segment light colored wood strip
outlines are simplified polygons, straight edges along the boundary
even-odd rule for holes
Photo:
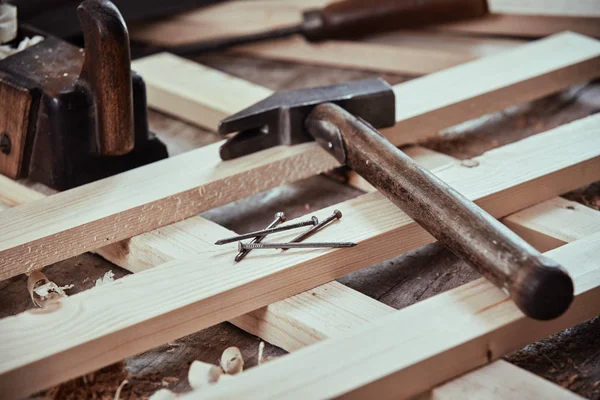
[[[435,136],[439,130],[492,111],[496,111],[510,105],[532,100],[596,76],[600,63],[597,58],[598,42],[572,34],[562,34],[548,40],[504,52],[500,55],[485,58],[422,78],[395,86],[399,113],[397,117],[398,127],[406,136],[398,139],[400,144]],[[145,78],[148,86],[150,106],[191,122],[210,121],[202,126],[215,130],[218,120],[269,95],[271,91],[171,55],[160,54],[134,62],[134,66]],[[211,96],[230,98],[233,92],[241,94],[233,107],[214,107],[222,100],[212,100]],[[434,111],[441,115],[434,118],[418,118],[414,121],[406,121],[407,127],[402,120]],[[220,81],[220,89],[216,92],[205,90],[205,80]],[[502,107],[496,107],[496,101],[489,102],[490,97],[505,102]],[[440,96],[424,95],[432,92],[432,82]],[[568,48],[574,54],[566,54],[561,48]],[[554,75],[559,71],[567,68],[566,73]],[[480,107],[487,108],[483,113],[479,112]],[[466,117],[467,110],[475,111]],[[507,67],[514,64],[520,68]]]
[[[173,223],[201,212],[277,186],[330,170],[339,164],[315,143],[307,143],[296,146],[274,148],[227,162],[221,162],[218,156],[218,143],[52,196],[42,202],[29,203],[2,213],[0,217],[0,280],[28,271]],[[485,58],[395,86],[397,109],[395,127],[383,132],[396,145],[431,137],[441,129],[505,107],[511,104],[527,101],[596,76],[600,73],[600,45],[598,41],[572,34],[563,34],[518,48],[503,55]],[[172,171],[177,171],[175,180]]]
[[[509,50],[521,45],[525,44],[525,40],[491,37],[480,37],[460,35],[456,35],[428,30],[400,30],[373,35],[362,39],[363,42],[370,43],[377,43],[395,46],[418,47],[417,48],[465,54],[470,56],[476,58],[497,54],[504,51]]]
[[[231,398],[241,395],[254,398],[276,398],[285,397],[290,399],[331,398],[344,395],[348,398],[408,398],[430,387],[490,362],[533,341],[584,321],[600,313],[600,268],[597,261],[600,257],[600,233],[593,236],[568,244],[545,254],[564,265],[574,279],[576,297],[572,306],[563,316],[552,321],[542,322],[526,318],[506,296],[502,291],[483,279],[478,280],[408,307],[334,340],[321,342],[242,373],[232,385],[218,385],[183,397],[208,399]],[[331,360],[345,360],[337,363]]]
[[[498,110],[496,101],[503,103],[500,109],[531,100],[559,90],[574,83],[563,75],[551,72],[559,69],[572,78],[580,74],[585,75],[593,74],[591,68],[600,69],[600,59],[593,63],[593,67],[583,60],[588,56],[580,57],[585,53],[598,47],[599,41],[570,33],[563,33],[492,56],[483,58],[452,68],[409,81],[395,86],[394,90],[396,97],[396,119],[404,121],[402,126],[397,125],[383,131],[390,140],[396,143],[408,132],[416,132],[417,140],[421,140],[445,128],[465,121],[464,114],[474,107],[484,114],[470,115],[468,119]],[[432,83],[436,89],[432,99],[422,95]],[[424,114],[436,110],[436,118],[420,118]],[[495,103],[489,103],[484,99],[494,92]],[[581,59],[577,64],[566,61],[575,57]],[[546,73],[541,73],[541,69],[546,69]],[[574,44],[578,49],[570,48]]]
[[[473,371],[440,386],[425,395],[419,396],[416,400],[443,400],[462,399],[467,400],[490,399],[501,399],[512,400],[516,398],[524,400],[551,399],[569,399],[574,400],[583,398],[558,385],[552,383],[530,372],[517,367],[503,360],[499,360]]]
[[[504,14],[537,15],[573,16],[588,17],[600,17],[600,0],[530,0],[526,1],[514,0],[489,0],[488,5],[490,12]]]
[[[132,68],[143,75],[146,83],[148,104],[153,108],[206,128],[216,131],[220,120],[257,102],[271,95],[272,91],[263,87],[168,53],[161,53],[137,60],[132,63]]]
[[[55,310],[40,314],[28,312],[0,320],[0,354],[0,388],[10,397],[18,397],[85,373],[166,342],[324,284],[348,273],[387,259],[432,241],[431,237],[379,193],[371,193],[317,212],[318,217],[329,215],[334,207],[344,212],[344,223],[334,224],[317,234],[321,240],[355,240],[359,245],[353,248],[304,251],[291,250],[283,254],[266,254],[246,259],[243,269],[232,260],[236,247],[215,247],[190,257],[122,278],[116,282],[63,299]],[[477,159],[480,167],[466,168],[457,164],[438,173],[440,177],[496,217],[501,217],[596,180],[600,161],[597,143],[599,114],[489,152]],[[54,326],[52,336],[47,335],[47,326]]]
[[[44,195],[26,187],[21,185],[15,185],[13,180],[2,175],[0,175],[0,188],[9,186],[10,190],[0,190],[0,200],[10,206],[15,206],[20,204],[34,201],[45,197]]]
[[[561,198],[555,198],[509,216],[503,220],[506,225],[541,251],[547,251],[562,245],[600,231],[600,213],[586,206]]]
[[[422,75],[449,68],[475,59],[469,54],[402,46],[391,46],[379,44],[344,41],[329,41],[318,43],[309,43],[301,37],[291,38],[244,46],[232,49],[233,52],[246,54],[271,59],[309,64],[322,65],[400,74],[417,75]]]
[[[197,41],[251,34],[262,32],[267,29],[276,29],[296,25],[301,22],[301,15],[303,10],[312,6],[320,7],[322,2],[317,3],[309,1],[304,5],[290,1],[255,0],[251,1],[237,1],[205,7],[195,11],[191,11],[156,22],[130,27],[130,35],[132,39],[150,42],[161,45],[177,45]]]
[[[584,35],[595,37],[600,37],[600,18],[573,17],[565,16],[552,16],[548,15],[542,16],[507,14],[491,14],[480,19],[443,24],[430,28],[437,31],[455,34],[488,35],[495,35],[511,37],[519,36],[522,37],[537,38],[555,34],[566,31],[570,31]]]

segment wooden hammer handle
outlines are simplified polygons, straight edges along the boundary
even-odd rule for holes
[[[129,153],[135,146],[131,66],[129,36],[124,20],[115,5],[107,0],[85,0],[77,9],[85,41],[85,58],[80,77],[80,83],[90,91],[94,108],[95,134],[92,143],[92,151],[99,155],[121,155]]]
[[[420,27],[432,24],[464,19],[480,17],[488,12],[487,0],[344,0],[333,3],[322,9],[310,10],[304,13],[303,24],[303,33],[310,40],[316,40],[345,37],[358,37],[373,33],[404,28]]]
[[[306,120],[306,128],[313,137],[342,163],[352,168],[431,234],[497,286],[507,290],[518,307],[527,315],[535,319],[546,320],[558,317],[568,308],[573,298],[573,284],[571,278],[560,265],[540,253],[498,221],[427,170],[423,168],[389,142],[376,130],[362,120],[355,117],[340,107],[331,103],[326,103],[316,107]]]

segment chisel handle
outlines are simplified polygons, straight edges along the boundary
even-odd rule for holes
[[[558,317],[569,307],[573,298],[573,282],[563,268],[550,258],[543,255],[490,215],[395,147],[370,125],[330,102],[316,107],[306,120],[306,128],[313,137],[339,161],[353,169],[432,235],[498,287],[507,290],[515,303],[527,315],[535,319],[546,320]]]
[[[379,32],[404,28],[422,27],[427,25],[464,19],[481,17],[488,12],[487,0],[345,0],[331,3],[323,9],[307,10],[303,15],[302,33],[309,40],[314,41],[333,38],[339,38],[358,37]]]

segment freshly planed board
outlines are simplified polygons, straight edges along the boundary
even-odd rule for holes
[[[404,109],[409,116],[414,113],[416,107],[410,106],[413,101],[433,104],[428,111],[432,112],[438,104],[447,107],[461,99],[469,99],[464,108],[454,107],[444,116],[453,115],[461,122],[483,114],[478,111],[479,105],[473,97],[485,94],[481,100],[492,108],[487,112],[496,111],[509,105],[532,100],[597,76],[599,42],[574,34],[565,33],[545,40],[507,50],[498,55],[490,56],[415,80],[395,86],[397,98],[406,100],[397,108],[402,111],[397,116],[397,121],[402,121]],[[238,111],[271,94],[270,90],[167,53],[161,53],[133,62],[133,68],[144,76],[148,89],[148,101],[150,106],[166,113],[216,131],[218,120]],[[422,136],[434,136],[439,128],[435,126],[424,128],[418,126],[410,128],[423,131]],[[428,119],[441,121],[444,128],[452,126],[436,116]],[[503,107],[495,107],[495,102],[503,98],[506,102]],[[465,116],[468,109],[476,111],[473,116]],[[215,90],[212,82],[218,82],[220,90]]]
[[[0,353],[6,356],[0,361],[0,388],[12,397],[22,396],[87,372],[222,321],[227,320],[330,281],[345,274],[392,257],[433,240],[427,233],[378,193],[372,193],[334,206],[344,213],[345,224],[335,224],[319,234],[323,239],[354,240],[360,245],[345,250],[342,258],[336,250],[298,251],[248,258],[242,270],[231,259],[236,249],[219,247],[124,278],[114,283],[63,299],[55,309],[41,314],[25,313],[0,320]],[[439,171],[439,176],[469,198],[475,200],[495,217],[501,217],[595,180],[600,166],[600,149],[597,145],[599,116],[593,116],[489,152],[476,159],[481,165],[472,169],[457,164]],[[331,207],[316,213],[320,218],[333,212]],[[45,334],[50,323],[55,327],[51,337]]]
[[[589,36],[596,37],[600,37],[600,17],[589,18],[585,17],[554,16],[548,15],[539,16],[527,15],[500,14],[491,14],[480,19],[468,21],[464,21],[438,25],[430,29],[448,34],[491,35],[514,37],[522,37],[537,38],[555,34],[559,32],[570,31]]]
[[[0,280],[22,273],[182,220],[198,213],[280,185],[327,171],[337,166],[337,162],[315,143],[273,148],[228,162],[221,162],[218,156],[220,142],[176,157],[158,162],[12,209],[0,214]],[[514,104],[534,99],[576,83],[584,82],[600,74],[600,42],[574,34],[561,34],[496,56],[488,57],[395,86],[396,104],[396,126],[383,131],[393,144],[398,145],[417,141],[435,135],[439,130]]]
[[[247,81],[210,68],[189,60],[167,53],[160,53],[137,60],[132,63],[132,68],[142,75],[146,83],[148,103],[150,107],[211,130],[216,131],[220,120],[249,106],[271,95],[273,91]]]
[[[600,231],[599,218],[599,212],[572,201],[557,197],[511,215],[503,220],[504,224],[521,236],[540,251],[544,252]]]
[[[289,38],[233,48],[233,52],[283,61],[300,62],[306,64],[322,65],[399,74],[420,75],[432,73],[470,61],[476,58],[468,54],[439,50],[423,49],[418,47],[394,46],[380,44],[345,41],[329,41],[318,43],[311,43],[300,37]]]
[[[600,17],[600,0],[530,0],[526,1],[516,0],[489,0],[488,2],[490,13],[529,15],[547,15],[562,16],[585,17]]]
[[[452,400],[456,399],[469,400],[479,400],[483,399],[492,400],[513,400],[517,398],[523,400],[553,399],[576,400],[584,400],[580,396],[558,385],[552,383],[530,372],[517,367],[503,360],[499,360],[439,386],[422,396],[418,396],[413,400]]]
[[[413,396],[431,387],[431,383],[440,383],[495,360],[536,340],[591,318],[600,313],[600,267],[597,261],[600,257],[600,233],[563,246],[546,254],[564,266],[572,276],[575,284],[575,300],[569,310],[560,318],[545,322],[535,321],[525,317],[503,292],[485,280],[481,279],[423,301],[391,314],[341,337],[313,345],[245,372],[235,378],[235,384],[214,386],[188,394],[182,398],[220,399],[237,397],[302,399],[311,398],[331,398],[343,395],[347,398],[401,399]]]

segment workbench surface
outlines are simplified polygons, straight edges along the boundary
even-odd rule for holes
[[[100,398],[111,398],[124,378],[130,380],[121,393],[121,399],[146,397],[164,386],[179,393],[189,389],[186,377],[190,362],[196,359],[216,364],[223,350],[231,345],[241,348],[247,367],[255,366],[259,339],[227,323],[223,323],[139,355],[90,375],[85,379],[77,379],[62,385],[58,398],[79,398],[83,393],[94,394]],[[600,81],[572,88],[537,101],[512,108],[448,130],[446,140],[426,143],[426,147],[463,159],[479,155],[488,150],[552,128],[600,111]],[[397,309],[402,308],[477,278],[477,274],[442,246],[436,243],[341,278],[340,282]],[[591,320],[508,356],[507,360],[589,398],[600,398],[600,317]],[[317,176],[309,179],[277,188],[202,214],[202,216],[238,232],[261,229],[269,223],[276,211],[284,211],[291,219],[360,195],[361,191],[328,177]],[[275,90],[321,85],[381,75],[369,72],[285,63],[224,54],[200,56],[196,61]],[[110,269],[117,279],[129,273],[95,255],[85,254],[44,268],[46,275],[59,285],[74,284],[70,295],[89,288]],[[155,112],[150,112],[150,127],[167,143],[171,156],[219,140],[214,134]],[[16,314],[33,307],[26,288],[26,278],[22,275],[0,283],[0,317]],[[600,209],[600,181],[590,187],[565,196],[595,209]],[[284,355],[283,350],[266,344],[265,357]],[[408,79],[398,75],[382,75],[392,84]]]

